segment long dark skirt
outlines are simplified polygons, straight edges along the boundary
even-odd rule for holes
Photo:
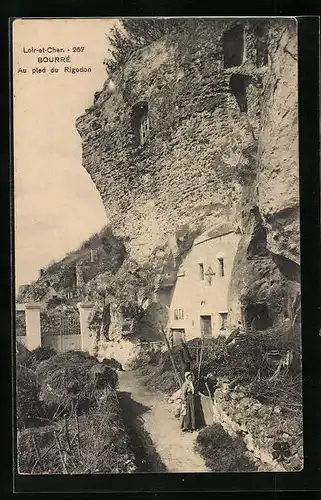
[[[186,415],[182,415],[181,420],[181,429],[187,430],[191,430],[196,428],[196,424],[195,403],[195,396],[192,394],[187,394],[187,397],[186,402],[187,408]]]

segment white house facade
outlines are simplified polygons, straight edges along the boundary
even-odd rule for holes
[[[228,317],[227,298],[232,268],[240,236],[233,231],[226,229],[222,231],[210,230],[203,234],[195,240],[191,250],[181,265],[173,293],[169,313],[169,319],[167,327],[171,334],[174,344],[179,343],[181,337],[187,340],[199,337],[216,337],[227,333]]]

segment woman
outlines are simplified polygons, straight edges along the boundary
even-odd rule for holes
[[[193,377],[191,372],[185,372],[185,380],[181,388],[182,392],[181,428],[183,432],[187,431],[192,432],[196,429],[195,406],[195,390],[193,382]]]

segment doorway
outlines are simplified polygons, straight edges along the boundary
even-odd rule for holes
[[[186,341],[185,340],[185,329],[172,329],[172,346],[180,346],[182,342]]]
[[[201,328],[201,333],[202,337],[207,338],[211,338],[213,334],[212,331],[212,317],[209,315],[203,315],[205,316],[200,316]]]

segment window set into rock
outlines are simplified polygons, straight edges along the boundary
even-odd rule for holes
[[[147,142],[149,135],[150,128],[149,117],[148,103],[144,101],[138,103],[133,107],[132,114],[132,123],[135,140],[137,146],[143,146]]]
[[[247,96],[246,92],[247,82],[247,77],[244,75],[236,74],[232,74],[230,80],[230,88],[231,92],[234,96],[241,112],[247,112]]]
[[[219,275],[220,277],[224,277],[224,260],[223,258],[219,258],[218,260],[219,268]]]
[[[224,59],[224,68],[227,68],[239,66],[243,63],[245,46],[244,35],[244,29],[243,25],[239,24],[233,27],[227,31],[224,35],[223,43]]]
[[[204,280],[204,265],[205,264],[201,263],[200,262],[199,267],[200,280]]]

